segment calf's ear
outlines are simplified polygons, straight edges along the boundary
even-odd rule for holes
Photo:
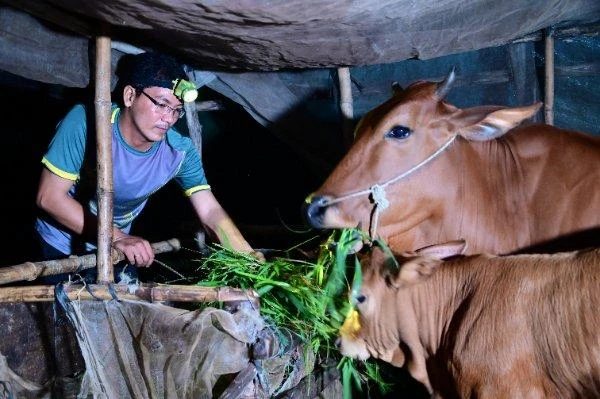
[[[442,262],[441,260],[423,256],[419,256],[406,261],[407,262],[401,265],[396,280],[393,285],[397,288],[417,283],[424,281],[435,272]]]
[[[543,103],[539,102],[530,106],[510,108],[483,106],[466,109],[461,112],[460,119],[468,123],[458,130],[458,134],[467,140],[480,141],[487,141],[501,136],[520,124],[524,120],[533,116],[540,108]]]
[[[466,248],[466,244],[465,240],[456,240],[445,243],[432,245],[422,248],[415,251],[418,256],[409,259],[400,266],[400,270],[396,280],[394,286],[399,287],[407,284],[411,284],[423,281],[433,274],[441,264],[443,259],[462,254]]]
[[[461,239],[440,244],[436,244],[424,247],[419,249],[415,251],[418,255],[424,256],[440,260],[448,258],[453,256],[462,255],[467,248],[467,244],[465,240]]]

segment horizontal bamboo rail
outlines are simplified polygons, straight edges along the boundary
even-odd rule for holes
[[[259,304],[259,294],[255,291],[229,287],[208,287],[177,285],[152,285],[143,283],[138,285],[112,284],[110,286],[119,300],[141,300],[151,302],[171,301],[176,302],[225,302],[250,301],[258,310]],[[0,288],[0,302],[50,302],[55,300],[55,287],[51,285],[41,285],[39,286],[9,287]],[[70,300],[110,300],[114,299],[109,289],[109,285],[101,284],[90,284],[86,286],[79,284],[67,284],[63,287]]]
[[[54,260],[35,262],[26,262],[22,264],[4,267],[0,268],[0,285],[6,284],[19,281],[32,281],[40,277],[65,273],[72,273],[91,268],[96,267],[96,254],[87,254],[89,255],[75,256],[65,259]],[[180,250],[181,245],[178,239],[170,239],[170,240],[153,243],[151,246],[155,254]],[[113,265],[125,259],[124,254],[116,249],[112,249],[112,257]]]

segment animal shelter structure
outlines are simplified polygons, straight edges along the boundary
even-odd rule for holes
[[[0,348],[0,397],[38,397],[48,395],[54,357],[63,359],[64,375],[86,369],[80,394],[98,397],[172,398],[224,397],[341,397],[339,374],[332,365],[322,365],[296,341],[282,342],[266,325],[260,313],[260,296],[254,291],[230,287],[210,288],[184,285],[115,285],[112,266],[121,255],[111,250],[111,161],[107,141],[114,73],[120,57],[154,49],[164,51],[185,62],[188,76],[200,90],[200,99],[186,106],[187,117],[177,126],[191,137],[197,149],[209,159],[229,159],[221,169],[206,167],[213,186],[255,247],[273,248],[288,231],[280,223],[282,218],[297,226],[303,224],[298,211],[305,197],[322,182],[351,144],[356,125],[367,112],[390,97],[393,82],[403,86],[418,80],[442,80],[452,68],[456,74],[455,88],[448,96],[455,105],[529,105],[542,100],[545,106],[532,119],[600,136],[600,4],[596,1],[425,1],[299,1],[267,2],[114,0],[81,4],[71,0],[26,1],[0,0],[0,90],[15,102],[15,111],[6,104],[1,112],[12,132],[7,147],[20,149],[7,154],[3,170],[13,170],[20,158],[37,165],[27,166],[18,178],[6,177],[19,193],[32,193],[37,178],[41,148],[47,144],[51,128],[65,107],[93,95],[98,117],[99,232],[98,253],[54,262],[30,262],[31,236],[26,224],[34,212],[33,199],[9,198],[5,230],[12,232],[1,240],[0,299],[0,324],[4,338]],[[22,283],[59,272],[70,272],[98,266],[98,284],[46,286]],[[183,225],[166,222],[155,233],[155,253],[177,251]],[[223,301],[224,307],[190,311],[169,306],[176,303]],[[77,336],[66,339],[64,323],[76,325]],[[34,126],[36,112],[46,124],[41,128]],[[68,313],[68,318],[56,316],[58,306]],[[284,153],[275,162],[268,151]]]

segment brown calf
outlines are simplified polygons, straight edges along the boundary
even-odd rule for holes
[[[364,260],[362,285],[355,298],[357,313],[351,313],[340,331],[341,353],[362,359],[372,356],[399,366],[406,365],[413,376],[439,397],[482,398],[600,397],[600,250],[596,249],[550,255],[474,256],[445,261],[440,259],[462,252],[465,244],[457,242],[425,248],[417,253],[398,255],[393,259],[386,258],[381,250],[376,249]]]

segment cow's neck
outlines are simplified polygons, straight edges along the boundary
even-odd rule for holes
[[[451,185],[456,183],[456,189],[440,189],[440,195],[448,195],[442,202],[446,208],[439,215],[440,220],[433,220],[429,226],[424,222],[416,232],[415,237],[425,237],[425,233],[418,234],[420,228],[428,232],[427,243],[417,243],[428,245],[449,240],[462,239],[467,240],[467,253],[474,254],[483,252],[496,253],[505,253],[529,244],[530,231],[528,225],[522,222],[528,220],[526,202],[523,191],[522,172],[518,157],[514,154],[509,140],[501,139],[484,142],[469,142],[460,138],[444,158],[440,160],[440,173],[451,171],[456,175],[447,177]]]
[[[526,194],[522,191],[525,185],[522,166],[510,139],[502,138],[486,142],[476,143],[461,140],[459,147],[462,152],[461,166],[464,181],[459,200],[462,205],[461,230],[470,233],[470,240],[466,238],[472,254],[484,252],[493,253],[506,253],[530,244],[530,229]]]
[[[415,179],[415,186],[399,185],[395,194],[399,199],[407,195],[411,196],[410,200],[398,201],[383,212],[379,231],[393,249],[400,251],[411,250],[446,241],[461,239],[467,240],[467,253],[472,254],[484,252],[497,253],[507,253],[530,244],[530,227],[527,223],[527,200],[523,191],[523,173],[519,158],[513,152],[511,141],[502,139],[485,142],[469,142],[459,138],[437,159],[427,166],[426,175],[436,177],[436,181],[425,183],[435,185],[435,191],[422,189],[423,182]],[[416,204],[409,209],[403,207],[410,202]],[[396,215],[404,215],[401,219]]]

